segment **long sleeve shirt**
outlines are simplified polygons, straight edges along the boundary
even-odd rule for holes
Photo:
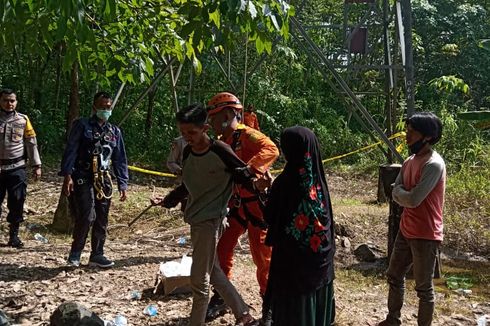
[[[443,211],[445,187],[446,175],[445,163],[441,156],[434,150],[423,156],[412,155],[403,163],[402,168],[395,182],[395,186],[392,193],[394,199],[399,205],[404,207],[400,224],[400,230],[405,238],[414,239],[422,239],[443,241]]]
[[[63,176],[70,175],[77,177],[85,177],[92,174],[92,161],[97,143],[106,148],[109,146],[111,150],[110,157],[114,173],[116,177],[119,190],[126,190],[129,177],[126,153],[121,131],[118,127],[106,122],[100,126],[96,116],[89,118],[81,118],[74,121],[63,156],[61,164],[61,170],[58,174]]]
[[[261,132],[257,130],[239,123],[237,130],[224,141],[231,146],[233,150],[240,159],[247,163],[258,176],[263,176],[277,159],[279,155],[279,150],[272,140]],[[241,186],[239,187],[235,187],[235,193],[242,198],[256,197],[256,192],[246,187]],[[242,208],[239,213],[241,216],[245,214]]]
[[[182,174],[183,183],[166,196],[163,202],[163,206],[168,207],[174,206],[181,200],[187,196],[188,200],[184,214],[184,220],[190,224],[204,221],[210,219],[224,217],[227,212],[227,205],[232,193],[233,178],[234,172],[238,168],[242,168],[247,165],[235,155],[229,146],[220,141],[212,141],[208,150],[204,153],[193,153],[189,146],[185,149]]]
[[[40,166],[41,162],[37,144],[36,134],[29,119],[26,115],[16,112],[18,111],[6,112],[0,109],[0,169],[7,170],[20,167],[26,165],[25,156],[28,158],[31,166]]]
[[[261,132],[257,130],[239,123],[237,130],[224,141],[231,146],[236,155],[245,162],[259,174],[264,174],[276,160],[279,155],[279,150],[272,140]],[[235,139],[238,132],[239,137]]]

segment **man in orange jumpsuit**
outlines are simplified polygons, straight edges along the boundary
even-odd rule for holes
[[[257,130],[239,123],[243,107],[238,98],[230,93],[223,92],[215,95],[208,103],[208,121],[217,136],[221,136],[221,140],[230,145],[239,158],[246,162],[248,171],[264,182],[255,183],[260,185],[256,192],[251,192],[236,184],[230,204],[230,212],[228,216],[229,227],[226,228],[218,244],[217,252],[221,267],[224,273],[230,278],[233,264],[233,252],[240,236],[248,230],[249,243],[253,260],[257,268],[256,274],[262,297],[265,293],[267,283],[271,254],[271,248],[264,244],[267,226],[263,219],[262,206],[263,192],[272,182],[268,169],[275,161],[279,155],[279,151],[276,145],[266,136]],[[221,298],[216,293],[209,303],[207,316],[208,320],[214,319],[223,313],[225,308],[221,304]]]
[[[255,112],[255,107],[251,104],[249,104],[246,109],[243,116],[243,122],[245,125],[253,128],[260,131],[260,129],[257,116]]]

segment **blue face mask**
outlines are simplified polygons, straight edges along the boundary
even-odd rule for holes
[[[106,121],[108,120],[112,113],[112,111],[110,110],[97,110],[96,112],[96,116],[100,119]]]

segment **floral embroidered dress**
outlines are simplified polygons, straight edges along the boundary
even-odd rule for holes
[[[333,285],[334,274],[333,261],[335,250],[331,203],[321,159],[318,141],[313,132],[306,128],[297,126],[285,129],[281,136],[281,147],[287,162],[283,172],[278,176],[271,188],[270,195],[264,214],[269,227],[266,242],[273,247],[266,299],[272,309],[272,325],[319,326],[330,325],[334,318]]]

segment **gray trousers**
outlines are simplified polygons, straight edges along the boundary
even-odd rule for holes
[[[209,298],[209,285],[210,282],[231,309],[236,318],[241,317],[244,313],[249,311],[248,307],[233,285],[228,279],[220,267],[216,252],[216,248],[223,229],[222,222],[222,218],[216,218],[205,221],[191,224],[191,240],[193,247],[192,261],[190,280],[193,298],[190,320],[190,326],[201,326],[205,324],[205,319]]]
[[[405,275],[413,264],[413,274],[415,281],[415,289],[419,298],[418,317],[417,321],[419,326],[427,326],[431,325],[433,316],[435,298],[433,284],[433,278],[436,259],[440,242],[438,241],[419,239],[406,239],[399,231],[396,238],[387,273],[387,277],[389,285],[388,306],[389,312],[386,321],[390,325],[401,325],[401,309],[403,305],[405,286]]]

